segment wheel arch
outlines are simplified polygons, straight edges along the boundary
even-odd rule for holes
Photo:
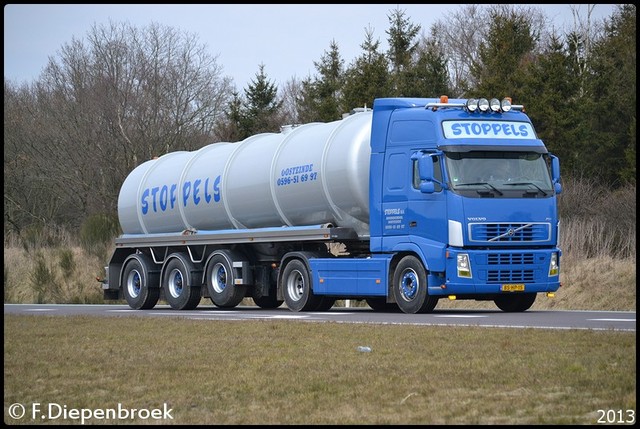
[[[119,279],[118,283],[120,291],[125,285],[125,281],[124,276],[127,265],[131,260],[136,260],[145,270],[145,275],[148,276],[149,287],[160,288],[161,284],[160,280],[161,278],[161,267],[153,261],[153,259],[147,254],[140,251],[135,252],[130,254],[122,260],[122,268],[119,273]]]
[[[223,257],[227,262],[230,267],[234,268],[234,262],[248,261],[248,256],[244,252],[237,250],[226,248],[218,248],[213,251],[207,255],[206,260],[202,268],[202,274],[200,280],[202,285],[206,286],[206,274],[213,258],[219,255]]]
[[[160,284],[162,284],[162,280],[166,274],[166,268],[170,263],[172,261],[177,259],[181,261],[185,268],[186,273],[188,276],[186,280],[189,285],[198,286],[202,286],[201,280],[203,277],[199,274],[202,270],[183,252],[177,251],[168,255],[164,262],[163,262],[159,278],[160,278]],[[193,283],[195,279],[196,283]]]
[[[387,302],[394,303],[396,302],[395,297],[393,290],[393,281],[396,268],[400,261],[407,256],[413,256],[417,258],[422,264],[428,276],[429,271],[428,267],[418,248],[416,249],[411,249],[399,251],[395,253],[390,262],[389,266],[387,284]]]

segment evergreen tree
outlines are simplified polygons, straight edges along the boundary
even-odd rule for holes
[[[244,125],[241,129],[247,137],[251,135],[263,132],[277,132],[279,129],[279,111],[282,105],[282,101],[277,98],[278,91],[277,87],[274,83],[269,81],[265,72],[265,64],[259,64],[259,70],[256,74],[256,78],[251,80],[248,86],[245,90],[245,95],[247,103],[244,113]]]
[[[449,85],[449,76],[447,62],[435,39],[432,39],[424,41],[418,49],[416,62],[406,71],[406,81],[408,85],[405,91],[406,96],[411,97],[425,97],[432,98],[450,94]]]
[[[492,8],[489,12],[490,18],[486,37],[479,46],[479,61],[471,66],[471,72],[478,84],[475,89],[476,96],[495,97],[502,97],[508,94],[516,98],[520,98],[520,92],[524,87],[524,72],[528,63],[533,61],[534,49],[540,37],[532,24],[531,16],[524,11],[519,11],[512,7],[505,6]]]
[[[319,62],[314,62],[318,75],[312,79],[308,78],[302,81],[302,91],[301,95],[299,116],[303,122],[319,121],[328,122],[340,119],[343,113],[342,100],[342,88],[344,80],[344,61],[341,57],[337,43],[332,39],[329,50],[324,52]]]
[[[371,108],[375,98],[386,97],[391,94],[390,83],[390,76],[388,70],[388,61],[383,53],[379,51],[380,42],[373,39],[373,32],[370,28],[365,31],[365,40],[361,46],[363,53],[349,66],[345,72],[345,82],[343,92],[344,102],[345,108],[366,107]]]
[[[241,131],[243,127],[242,123],[243,119],[243,101],[238,92],[235,89],[232,93],[230,102],[229,102],[227,111],[225,113],[225,119],[220,121],[216,125],[215,135],[217,141],[235,142],[243,139]]]
[[[217,133],[222,140],[235,141],[242,140],[252,135],[264,132],[278,132],[281,120],[280,113],[282,102],[277,95],[277,86],[268,80],[264,64],[260,64],[255,79],[251,80],[244,92],[244,97],[240,97],[237,91],[234,92],[226,114],[226,121],[218,126]]]
[[[419,43],[415,40],[422,26],[411,23],[410,19],[406,17],[406,11],[396,7],[388,16],[390,27],[387,31],[389,47],[388,55],[391,66],[391,71],[394,91],[393,95],[398,96],[405,96],[412,91],[413,82],[410,80],[413,57]]]
[[[584,121],[584,115],[580,113],[582,103],[579,96],[580,90],[579,78],[575,71],[575,52],[554,33],[549,40],[548,45],[536,61],[532,62],[528,70],[528,78],[515,102],[520,105],[519,99],[526,104],[526,111],[536,126],[536,131],[538,135],[545,143],[548,149],[562,160],[563,175],[574,175],[580,168],[584,148],[580,143],[588,140],[588,130]]]
[[[626,182],[635,183],[636,175],[636,5],[619,5],[617,10],[605,24],[603,37],[595,42],[590,57],[590,71],[587,88],[593,103],[590,111],[585,113],[592,122],[593,132],[590,137],[591,147],[584,155],[589,171],[610,183],[620,185]]]

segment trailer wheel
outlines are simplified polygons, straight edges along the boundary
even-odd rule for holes
[[[494,301],[498,308],[506,312],[523,312],[527,310],[532,306],[535,301],[537,296],[536,293],[522,293],[518,294],[507,294],[498,296]]]
[[[435,307],[437,303],[437,298],[428,295],[426,270],[420,260],[414,256],[409,255],[400,260],[394,272],[393,288],[396,301],[400,309],[405,313],[427,313],[432,311]]]
[[[292,259],[286,265],[282,274],[282,285],[286,304],[289,309],[296,312],[305,311],[314,311],[320,304],[320,297],[313,294],[311,284],[311,277],[305,264],[300,259]]]
[[[238,305],[242,301],[245,296],[247,286],[235,284],[235,279],[231,261],[223,254],[216,254],[211,259],[208,264],[206,275],[206,283],[210,298],[213,304],[221,308],[232,308]]]
[[[271,309],[280,307],[284,301],[277,299],[276,295],[262,296],[257,296],[253,295],[252,298],[255,304],[259,307],[265,309]]]
[[[322,296],[324,297],[321,297],[320,301],[314,311],[318,311],[320,312],[327,311],[331,309],[335,303],[336,299],[332,297]]]
[[[366,303],[375,311],[382,312],[396,312],[400,311],[398,305],[395,303],[386,303],[386,297],[370,297],[365,299]]]
[[[183,256],[179,255],[169,259],[164,269],[163,282],[164,297],[173,309],[182,310],[190,310],[196,308],[200,301],[201,297],[201,286],[195,285],[195,281],[192,274],[195,270],[192,263]]]
[[[152,276],[150,272],[152,267],[150,261],[142,254],[137,254],[126,262],[123,272],[123,294],[129,306],[134,309],[138,310],[151,309],[157,304],[160,294],[160,289],[158,284],[152,285]]]
[[[254,302],[257,306],[261,308],[268,309],[277,308],[281,306],[284,301],[277,298],[277,291],[275,283],[270,285],[269,295],[265,296],[262,294],[261,288],[257,288],[257,287],[253,289],[252,298]]]

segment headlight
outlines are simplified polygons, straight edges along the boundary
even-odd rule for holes
[[[558,254],[554,251],[551,255],[550,261],[549,272],[549,276],[557,276],[559,273],[558,258]]]
[[[458,277],[472,278],[471,270],[470,265],[468,254],[457,254],[457,269]]]

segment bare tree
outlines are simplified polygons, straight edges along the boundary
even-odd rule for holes
[[[40,186],[60,203],[63,218],[78,223],[88,214],[104,212],[115,213],[119,189],[124,179],[135,166],[153,157],[175,150],[195,150],[211,142],[215,122],[223,114],[231,94],[231,80],[223,75],[216,58],[191,34],[157,24],[140,29],[124,23],[112,23],[91,28],[84,42],[75,38],[60,49],[57,57],[52,57],[33,89],[33,101],[29,124],[24,123],[23,135],[29,135],[18,143],[41,179]]]
[[[290,125],[299,124],[298,111],[296,106],[297,100],[301,97],[302,91],[302,82],[295,77],[291,77],[280,90],[280,97],[282,101],[282,106],[281,111],[283,124],[288,124]]]

